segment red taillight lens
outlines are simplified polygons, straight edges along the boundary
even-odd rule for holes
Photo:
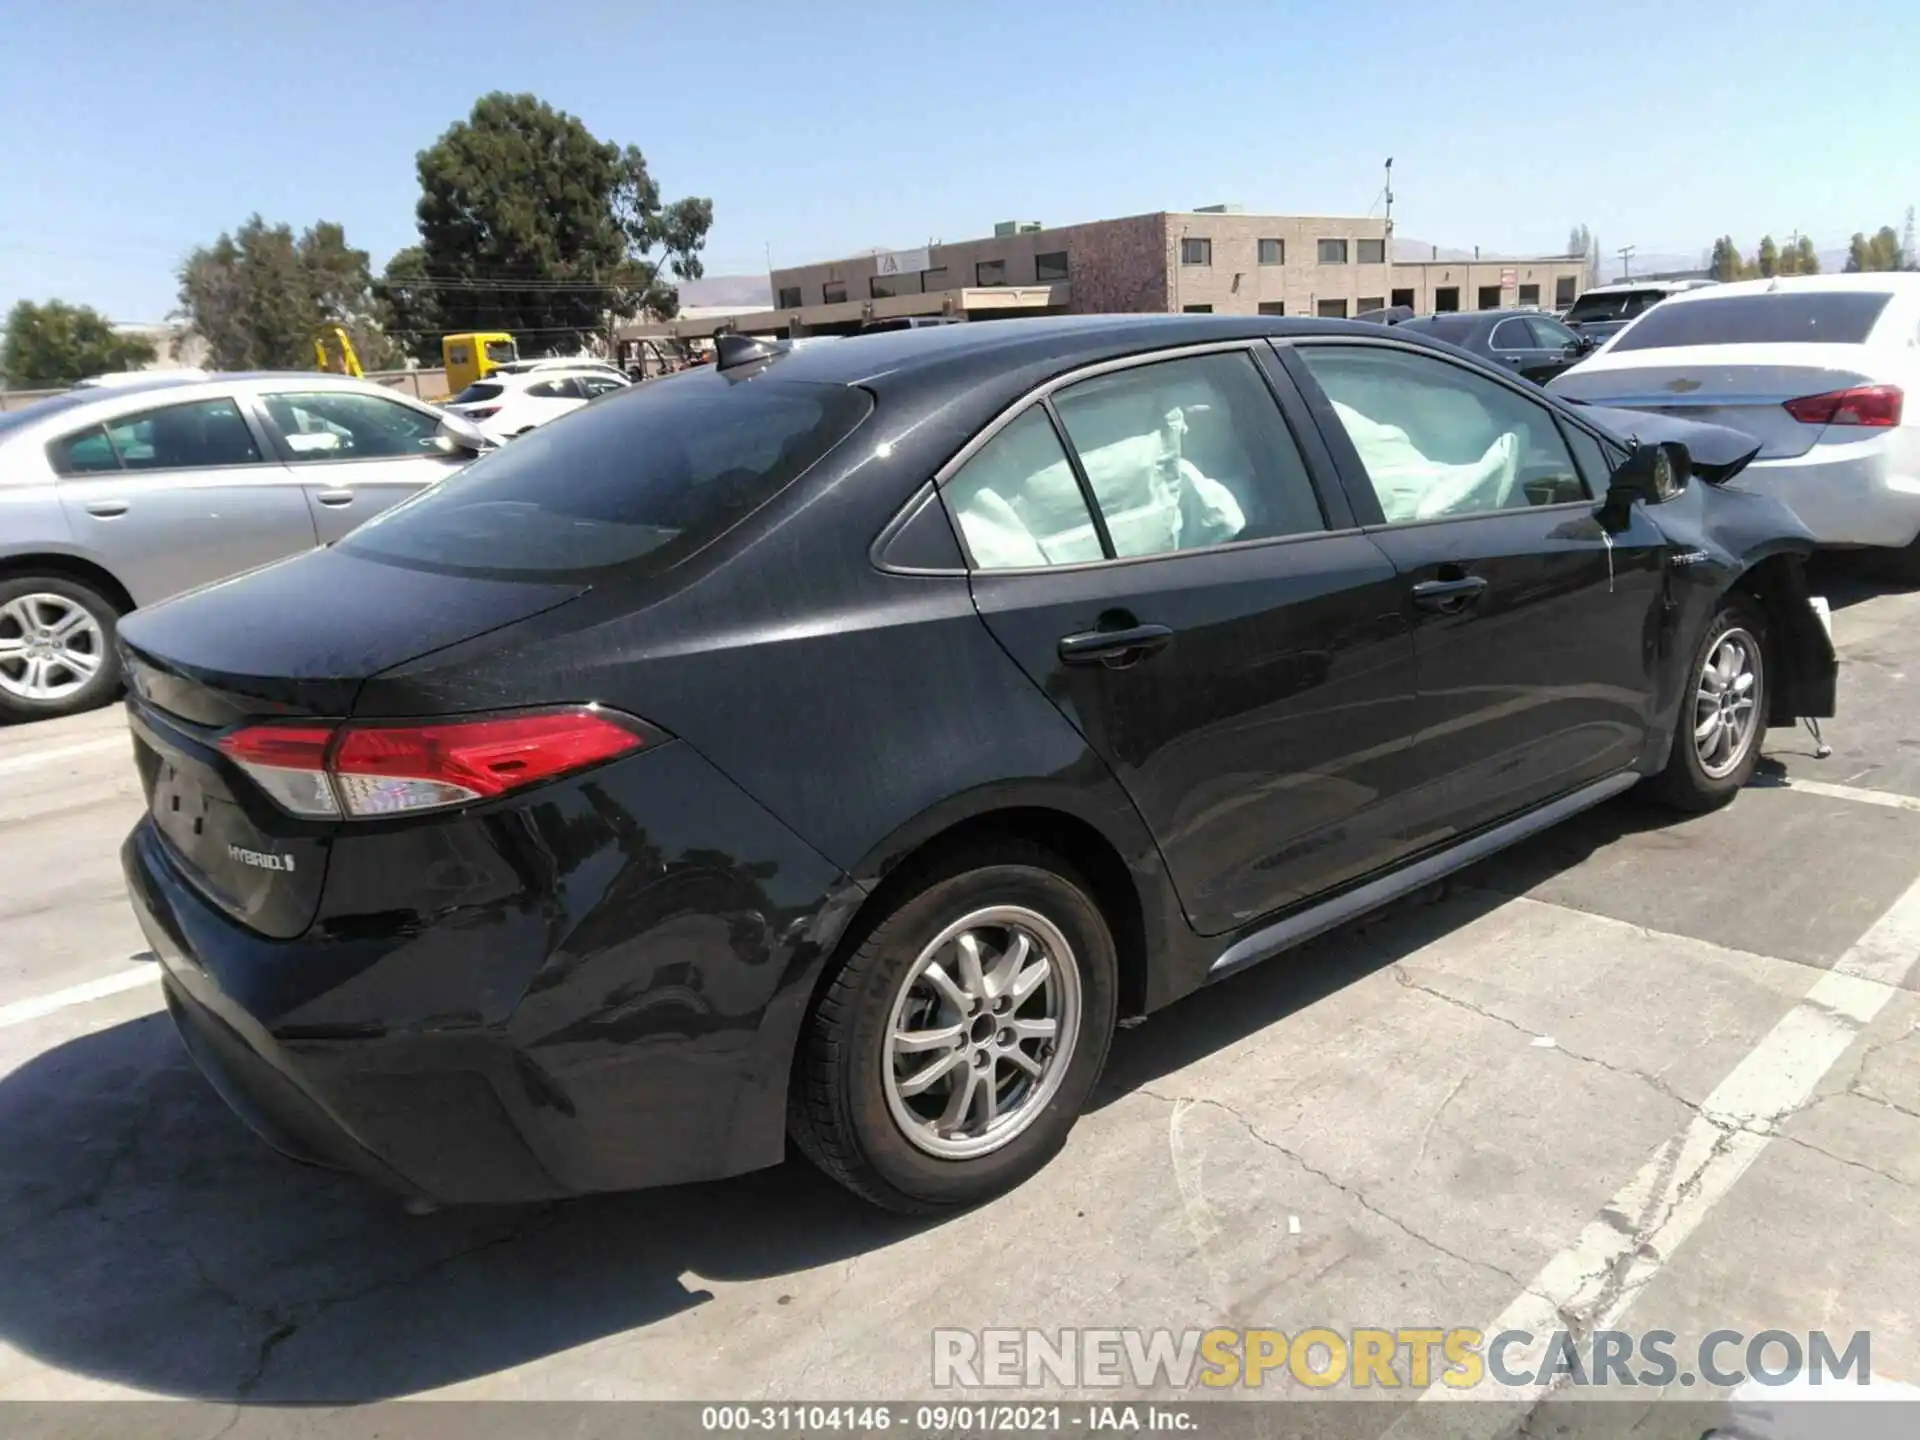
[[[222,752],[237,763],[276,803],[293,814],[316,819],[336,818],[341,814],[338,799],[324,769],[326,753],[335,733],[331,726],[262,725],[230,733],[217,743]]]
[[[1802,424],[1872,427],[1891,427],[1901,424],[1904,396],[1900,387],[1891,384],[1851,388],[1794,399],[1783,403],[1786,411]]]
[[[605,761],[643,747],[645,740],[638,728],[595,708],[489,718],[386,725],[350,724],[339,729],[267,725],[241,730],[224,738],[219,746],[286,810],[308,818],[373,817],[429,810],[486,799]]]

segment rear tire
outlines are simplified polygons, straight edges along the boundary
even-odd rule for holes
[[[121,675],[115,640],[119,610],[111,601],[84,584],[57,575],[26,575],[0,581],[0,722],[21,722],[70,715],[102,705],[119,693]]]
[[[1704,812],[1725,805],[1751,778],[1760,758],[1770,700],[1767,664],[1768,645],[1763,613],[1742,597],[1726,596],[1721,602],[1689,661],[1667,767],[1643,786],[1652,799],[1685,812]]]
[[[873,1204],[910,1214],[972,1206],[1017,1185],[1042,1168],[1063,1145],[1104,1065],[1115,1024],[1118,964],[1111,934],[1085,885],[1062,858],[1031,844],[1012,841],[955,853],[915,878],[911,891],[863,938],[819,995],[802,1032],[790,1095],[790,1132],[802,1152],[833,1178]]]

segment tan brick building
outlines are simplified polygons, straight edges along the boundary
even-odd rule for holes
[[[1005,222],[992,237],[772,270],[772,310],[622,328],[623,339],[649,335],[703,336],[728,323],[747,333],[830,333],[851,330],[872,319],[943,314],[982,318],[1021,314],[1208,311],[1216,313],[1348,316],[1395,303],[1420,311],[1485,309],[1522,305],[1564,310],[1585,286],[1583,258],[1387,261],[1387,226],[1381,218],[1253,216],[1222,206],[1187,212],[1165,212],[1051,228],[1028,222]]]

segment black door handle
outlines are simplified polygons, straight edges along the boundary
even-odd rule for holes
[[[1173,631],[1165,625],[1147,624],[1112,630],[1097,630],[1063,637],[1058,644],[1058,653],[1063,663],[1076,664],[1102,662],[1116,667],[1132,663],[1165,647],[1173,638]]]
[[[1425,609],[1447,614],[1456,613],[1478,600],[1488,587],[1484,577],[1468,575],[1457,578],[1429,580],[1417,583],[1411,588],[1415,604]]]

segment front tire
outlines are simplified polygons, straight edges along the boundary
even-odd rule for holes
[[[962,852],[917,877],[912,891],[865,936],[816,1001],[802,1035],[790,1099],[790,1129],[803,1154],[858,1195],[889,1210],[924,1213],[972,1205],[1012,1188],[1042,1168],[1063,1145],[1104,1065],[1116,1020],[1117,962],[1111,933],[1085,885],[1064,860],[1039,847],[1016,842]]]
[[[120,666],[114,643],[119,612],[116,606],[92,588],[64,577],[29,575],[0,582],[0,721],[17,722],[71,715],[108,702],[120,689]]]
[[[1739,596],[1724,597],[1690,660],[1667,767],[1646,786],[1653,799],[1682,810],[1701,813],[1725,805],[1751,779],[1760,757],[1769,704],[1766,621],[1757,607]]]

